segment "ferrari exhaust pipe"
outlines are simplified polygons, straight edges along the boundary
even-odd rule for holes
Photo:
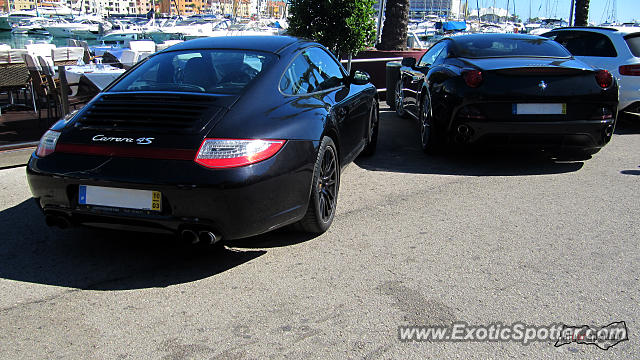
[[[181,236],[182,240],[189,244],[197,244],[200,240],[197,234],[192,230],[186,229],[181,232]]]
[[[456,129],[457,130],[457,134],[455,137],[455,141],[459,143],[464,143],[468,142],[471,132],[471,130],[468,125],[464,124],[460,124]]]
[[[457,127],[458,134],[466,137],[467,136],[469,135],[470,131],[469,127],[467,125],[463,124]]]
[[[205,244],[212,245],[216,243],[221,240],[221,236],[217,235],[210,231],[202,231],[198,233],[200,242],[204,243]]]
[[[604,134],[607,138],[612,136],[613,134],[614,129],[613,125],[608,125],[604,130]]]

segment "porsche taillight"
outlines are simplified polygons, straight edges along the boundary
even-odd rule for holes
[[[605,89],[609,87],[613,84],[613,78],[610,72],[606,70],[598,70],[595,75],[596,81],[601,88]]]
[[[58,131],[51,130],[47,130],[41,138],[36,150],[36,155],[39,157],[44,157],[53,153],[55,150],[58,139],[61,133]]]
[[[481,71],[477,70],[470,70],[462,73],[463,78],[467,86],[474,88],[480,86],[483,80],[483,75]]]
[[[208,168],[227,168],[244,166],[256,163],[267,159],[275,155],[284,145],[286,141],[282,140],[244,139],[205,139],[202,143],[194,160],[197,163]]]

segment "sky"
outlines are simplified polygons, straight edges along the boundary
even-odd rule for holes
[[[512,14],[515,1],[516,13],[523,21],[529,18],[529,4],[531,4],[531,17],[554,17],[568,19],[569,17],[571,0],[513,0],[509,0],[509,10]],[[620,22],[628,22],[634,20],[640,21],[640,0],[590,0],[589,15],[589,21],[596,24],[606,22],[610,16],[614,1],[617,3],[617,20]],[[507,0],[477,0],[481,8],[493,6],[494,2],[496,7],[506,8],[507,4]],[[476,8],[476,0],[469,0],[469,9]],[[548,15],[545,13],[548,7]],[[465,0],[460,0],[463,4]]]

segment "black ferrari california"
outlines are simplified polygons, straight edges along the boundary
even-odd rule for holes
[[[254,37],[219,37],[188,41],[155,54],[131,69],[81,109],[56,123],[44,134],[27,167],[28,180],[34,197],[44,213],[47,224],[65,227],[76,224],[119,229],[168,232],[178,234],[190,242],[216,243],[221,239],[237,239],[262,233],[291,224],[306,232],[322,233],[330,226],[336,211],[341,169],[361,153],[370,154],[375,151],[378,129],[378,94],[365,72],[347,73],[334,56],[319,44],[292,37]]]
[[[403,58],[400,77],[395,89],[395,108],[398,115],[415,117],[419,123],[422,148],[426,153],[435,150],[447,143],[482,144],[535,147],[548,149],[554,152],[587,155],[596,153],[611,139],[617,115],[618,87],[613,77],[607,70],[595,69],[576,59],[560,44],[542,37],[517,34],[474,34],[446,38],[436,43],[417,61],[413,58]]]

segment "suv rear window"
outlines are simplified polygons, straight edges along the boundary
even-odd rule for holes
[[[613,44],[607,36],[602,34],[586,31],[559,31],[555,32],[551,32],[541,35],[556,41],[565,47],[572,55],[577,56],[608,57],[617,57],[617,53]]]
[[[640,33],[635,33],[626,36],[625,39],[626,42],[633,55],[637,57],[640,57]]]

